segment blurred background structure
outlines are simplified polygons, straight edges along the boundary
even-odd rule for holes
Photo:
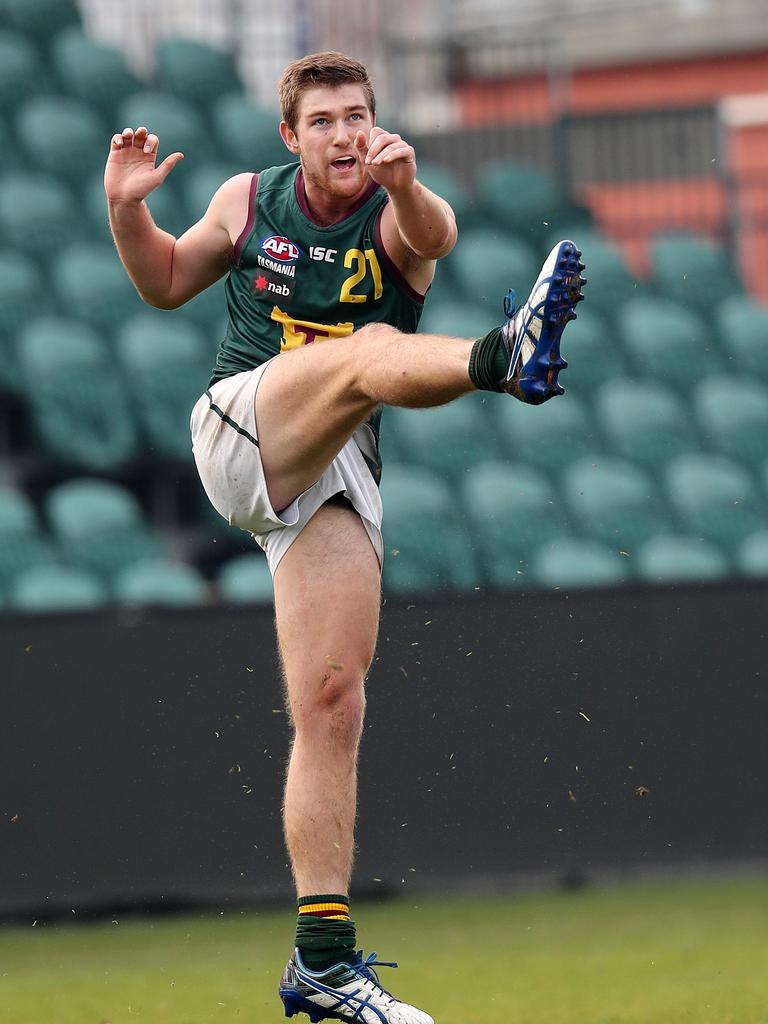
[[[544,3],[461,0],[291,1],[270,7],[223,0],[4,0],[0,7],[0,113],[8,139],[0,170],[0,539],[0,596],[7,611],[133,602],[195,604],[218,600],[268,600],[270,587],[259,552],[209,511],[194,474],[187,435],[187,412],[207,377],[224,319],[223,288],[216,286],[175,314],[149,310],[135,296],[111,246],[101,181],[106,142],[124,124],[151,123],[165,152],[181,147],[188,159],[149,201],[159,225],[178,235],[202,214],[213,192],[228,175],[288,159],[278,136],[275,85],[284,64],[295,55],[330,46],[346,50],[370,65],[378,92],[379,121],[402,130],[417,146],[420,178],[453,202],[462,242],[440,268],[422,320],[424,329],[477,336],[500,319],[499,297],[511,282],[524,294],[552,240],[574,234],[584,251],[590,278],[588,301],[566,337],[568,399],[534,411],[486,396],[430,413],[390,410],[383,429],[389,558],[384,577],[389,593],[714,579],[768,574],[768,372],[762,353],[768,322],[768,26],[760,0],[560,0]],[[500,565],[498,537],[515,539]]]
[[[673,594],[669,615],[693,593],[724,614],[747,594],[759,601],[768,572],[768,26],[763,0],[297,0],[259,5],[227,0],[0,0],[0,363],[0,609],[4,645],[34,633],[50,651],[56,623],[109,636],[154,619],[140,609],[174,608],[184,637],[236,604],[270,606],[271,584],[264,559],[245,534],[228,527],[209,507],[191,462],[188,411],[207,382],[226,315],[221,284],[174,313],[147,309],[134,293],[111,244],[101,183],[111,133],[144,122],[161,137],[161,155],[182,148],[187,158],[148,202],[159,225],[177,235],[200,217],[217,186],[231,174],[288,161],[277,133],[276,82],[286,61],[315,49],[343,49],[367,63],[377,88],[380,124],[401,130],[416,146],[420,178],[454,205],[461,233],[457,248],[440,267],[422,319],[423,329],[478,337],[501,319],[500,297],[511,283],[524,296],[547,249],[560,237],[575,237],[587,262],[588,294],[564,340],[566,397],[535,410],[490,394],[431,411],[386,410],[382,428],[386,596],[398,614],[418,601],[489,603],[496,616],[550,605],[553,589],[573,600],[630,601],[626,620],[611,618],[612,628],[630,630]],[[668,677],[694,699],[699,676],[685,676],[698,642],[682,651],[667,634],[659,649],[681,655]],[[698,672],[728,673],[736,663],[727,633]],[[748,687],[730,707],[739,722],[754,722],[760,692]],[[764,829],[728,855],[764,856]],[[24,658],[13,649],[14,684],[29,693]],[[78,658],[44,663],[70,680]],[[645,651],[657,642],[648,625]]]

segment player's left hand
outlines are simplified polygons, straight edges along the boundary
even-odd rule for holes
[[[373,126],[367,139],[363,131],[358,131],[354,141],[355,148],[361,153],[366,170],[371,178],[390,192],[408,188],[413,184],[416,176],[415,150],[397,134],[388,132],[377,126]]]

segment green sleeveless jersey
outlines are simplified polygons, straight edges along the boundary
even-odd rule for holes
[[[409,334],[417,329],[424,298],[412,289],[386,254],[380,236],[380,218],[389,197],[384,189],[373,182],[343,220],[329,227],[320,227],[310,218],[301,169],[293,164],[266,169],[253,177],[247,224],[235,247],[234,264],[225,283],[229,322],[217,356],[211,383],[256,366],[286,349],[345,337],[368,322],[385,322]]]

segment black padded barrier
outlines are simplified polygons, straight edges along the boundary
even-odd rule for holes
[[[768,854],[766,702],[766,585],[741,584],[499,596],[386,601],[378,650],[368,683],[368,708],[362,755],[356,887],[363,891],[489,883],[528,872],[577,877],[592,871],[761,859]],[[280,803],[288,740],[270,608],[220,608],[184,612],[122,613],[0,619],[3,700],[0,733],[0,917],[114,908],[263,900],[290,896],[291,884],[282,843]]]

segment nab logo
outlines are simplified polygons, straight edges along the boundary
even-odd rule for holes
[[[259,295],[275,295],[289,299],[293,297],[295,289],[295,281],[288,279],[281,280],[268,271],[263,271],[253,280],[253,291]]]
[[[273,259],[285,264],[295,262],[301,255],[301,250],[295,244],[285,237],[273,235],[266,238],[260,243],[261,249]]]

